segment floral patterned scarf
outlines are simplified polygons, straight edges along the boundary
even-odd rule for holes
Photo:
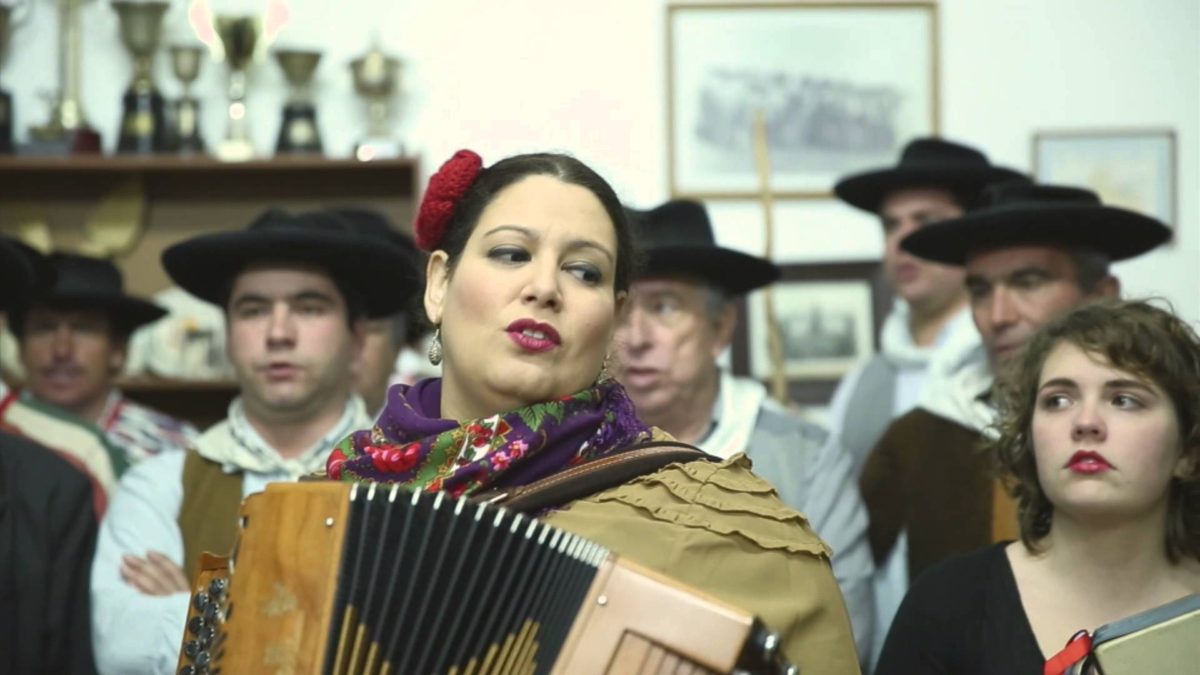
[[[562,398],[463,423],[440,417],[441,379],[431,378],[409,385],[392,386],[385,407],[373,428],[355,432],[337,444],[327,462],[327,474],[335,480],[398,483],[433,492],[445,490],[456,496],[504,487],[524,485],[574,466],[620,451],[652,438],[652,430],[638,419],[631,401],[620,384],[610,380]]]

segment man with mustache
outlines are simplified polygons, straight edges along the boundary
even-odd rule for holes
[[[105,493],[130,465],[157,454],[183,450],[194,441],[198,432],[190,425],[127,399],[115,384],[124,367],[131,332],[164,316],[165,312],[160,306],[125,293],[121,273],[111,261],[62,252],[49,254],[41,261],[54,271],[55,285],[34,294],[32,302],[9,313],[9,324],[19,343],[20,360],[27,376],[24,389],[8,392],[0,402],[0,419],[36,441],[69,454],[86,467]]]
[[[93,641],[100,671],[130,673],[173,672],[188,608],[189,586],[201,551],[228,553],[233,545],[241,500],[273,481],[289,481],[323,468],[330,448],[351,431],[371,425],[371,417],[352,387],[360,367],[367,319],[390,315],[405,307],[417,285],[412,259],[401,249],[359,231],[334,211],[318,211],[293,214],[272,208],[243,230],[202,235],[170,247],[162,254],[166,271],[181,288],[224,309],[226,318],[228,355],[241,390],[223,421],[199,436],[194,452],[169,454],[137,465],[122,479],[101,529],[92,575]]]
[[[736,302],[745,293],[778,280],[779,268],[769,261],[716,245],[705,206],[693,201],[673,200],[646,212],[627,209],[647,258],[644,272],[632,285],[625,314],[614,338],[618,360],[616,372],[643,420],[722,459],[743,452],[752,460],[754,473],[774,484],[785,504],[805,514],[813,528],[833,550],[832,566],[850,614],[860,658],[866,657],[872,623],[870,578],[873,571],[865,540],[866,517],[853,480],[850,458],[835,437],[769,399],[763,386],[755,380],[733,376],[719,367],[717,360],[731,342],[737,318]]]
[[[1169,239],[1170,231],[1164,224],[1141,214],[1101,204],[1096,194],[1080,188],[1006,183],[989,187],[985,206],[964,216],[923,227],[900,242],[902,249],[931,261],[963,267],[973,320],[984,346],[967,364],[933,361],[928,384],[915,409],[893,421],[867,459],[859,484],[870,513],[871,546],[877,562],[888,558],[902,533],[908,537],[907,568],[909,580],[950,555],[1016,537],[1016,517],[1006,490],[992,479],[989,459],[975,450],[996,415],[989,400],[995,371],[1019,354],[1026,341],[1049,319],[1092,300],[1119,296],[1120,284],[1109,268],[1110,262],[1136,257]]]
[[[0,671],[15,673],[57,673],[73,675],[95,674],[89,632],[88,570],[96,535],[96,517],[92,507],[93,490],[85,472],[73,466],[66,458],[24,438],[9,434],[7,428],[0,432],[0,597],[4,609],[0,614]],[[0,237],[0,311],[18,311],[35,290],[53,285],[53,271],[37,253],[6,237]]]

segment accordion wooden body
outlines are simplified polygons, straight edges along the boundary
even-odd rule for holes
[[[383,485],[305,482],[272,484],[243,503],[238,541],[229,560],[206,555],[197,578],[180,658],[179,673],[380,675],[621,674],[796,673],[778,652],[778,638],[751,615],[612,554],[604,547],[503,507]]]

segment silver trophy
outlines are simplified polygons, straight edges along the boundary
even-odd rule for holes
[[[163,17],[170,4],[164,2],[136,2],[129,0],[114,0],[112,6],[119,16],[122,42],[134,59],[134,77],[123,96],[123,108],[117,148],[118,153],[153,153],[166,150],[165,102],[152,79],[153,59],[159,45]]]
[[[356,92],[367,100],[368,125],[366,137],[357,143],[354,149],[355,157],[363,161],[404,155],[404,146],[391,132],[392,112],[392,101],[399,84],[401,61],[384,53],[379,47],[375,46],[364,55],[350,63]]]
[[[227,130],[225,138],[217,145],[215,153],[218,158],[227,161],[244,161],[254,158],[254,149],[250,139],[246,117],[246,105],[247,69],[254,57],[262,29],[262,19],[255,16],[215,16],[214,27],[223,48],[224,57],[229,69],[228,89]]]
[[[323,149],[317,121],[317,111],[311,95],[311,83],[322,54],[316,51],[279,49],[275,51],[275,56],[291,88],[288,101],[285,105],[276,147],[276,154],[320,154]]]
[[[204,53],[204,48],[197,45],[175,45],[170,48],[170,59],[173,73],[182,85],[182,95],[170,105],[169,148],[183,154],[202,153],[205,149],[205,144],[199,128],[200,103],[191,93],[191,85],[198,76]]]

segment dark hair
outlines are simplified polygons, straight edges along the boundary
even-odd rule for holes
[[[504,189],[529,176],[540,175],[552,176],[565,183],[585,188],[598,198],[613,224],[617,240],[614,292],[628,290],[635,256],[632,233],[624,210],[612,187],[596,172],[576,158],[557,153],[535,153],[510,157],[482,170],[454,209],[453,216],[437,249],[446,252],[451,268],[462,253],[483,211]]]
[[[1009,479],[1018,507],[1021,540],[1030,551],[1037,551],[1037,542],[1050,532],[1054,509],[1038,481],[1032,438],[1032,423],[1041,371],[1052,349],[1065,342],[1105,358],[1112,366],[1159,385],[1169,396],[1178,419],[1184,456],[1193,460],[1191,475],[1173,479],[1170,488],[1165,546],[1168,559],[1174,563],[1186,557],[1200,560],[1200,386],[1200,340],[1194,330],[1170,312],[1143,301],[1106,300],[1086,305],[1049,322],[1036,333],[1023,353],[996,384],[999,437],[987,444],[1002,474]]]
[[[1092,294],[1102,280],[1110,276],[1110,260],[1108,255],[1093,249],[1073,247],[1064,250],[1074,265],[1077,285],[1084,294]]]

